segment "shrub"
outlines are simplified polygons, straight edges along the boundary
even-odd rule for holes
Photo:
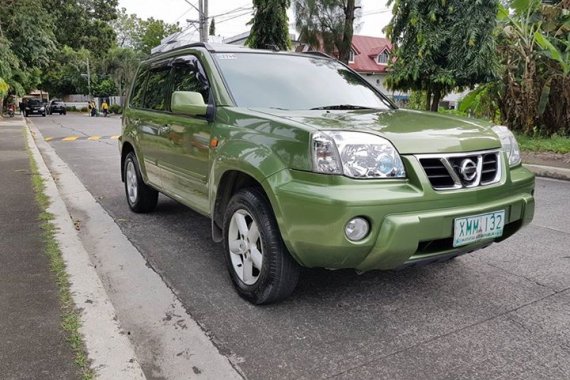
[[[88,112],[88,108],[86,107],[82,107],[80,110],[80,112]]]
[[[117,114],[121,114],[122,112],[122,107],[117,104],[113,104],[109,107],[109,111],[112,113]]]
[[[66,110],[70,112],[75,112],[77,111],[77,107],[75,106],[68,106],[67,105]]]

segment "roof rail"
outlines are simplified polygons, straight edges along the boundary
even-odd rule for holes
[[[329,58],[335,60],[336,60],[336,58],[330,55],[323,52],[312,50],[311,51],[301,52],[303,54],[318,56],[323,57]]]
[[[187,35],[182,35],[178,32],[166,37],[162,41],[161,39],[161,44],[151,49],[151,55],[162,53],[176,49],[186,47],[209,47],[206,43],[197,41],[195,40],[189,39]]]

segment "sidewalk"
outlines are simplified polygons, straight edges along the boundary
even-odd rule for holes
[[[36,202],[34,193],[22,118],[18,116],[12,119],[0,119],[0,192],[2,199],[0,206],[0,295],[0,334],[2,341],[0,348],[0,374],[3,379],[72,379],[81,377],[77,366],[74,365],[74,356],[61,325],[60,308],[56,280],[50,270],[40,227],[39,217],[41,210]]]

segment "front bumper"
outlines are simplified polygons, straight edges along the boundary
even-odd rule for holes
[[[433,190],[415,157],[404,157],[410,178],[403,180],[354,180],[338,176],[328,176],[305,172],[285,171],[278,173],[267,180],[266,187],[285,243],[291,253],[301,265],[308,267],[349,268],[365,271],[376,269],[392,269],[447,258],[481,248],[493,242],[506,239],[532,220],[534,213],[534,175],[521,166],[509,170],[504,166],[503,177],[499,183],[482,187],[441,192]],[[503,236],[460,247],[453,248],[453,222],[455,218],[475,215],[504,209],[506,220]],[[363,216],[370,222],[371,230],[367,237],[358,242],[351,242],[345,236],[344,231],[347,221],[357,216]]]

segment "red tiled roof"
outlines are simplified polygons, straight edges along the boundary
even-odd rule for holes
[[[352,41],[352,45],[354,53],[354,63],[349,63],[349,66],[357,72],[368,73],[386,73],[387,65],[378,64],[376,61],[377,56],[386,49],[391,50],[392,46],[389,40],[385,38],[364,36],[354,35]]]

